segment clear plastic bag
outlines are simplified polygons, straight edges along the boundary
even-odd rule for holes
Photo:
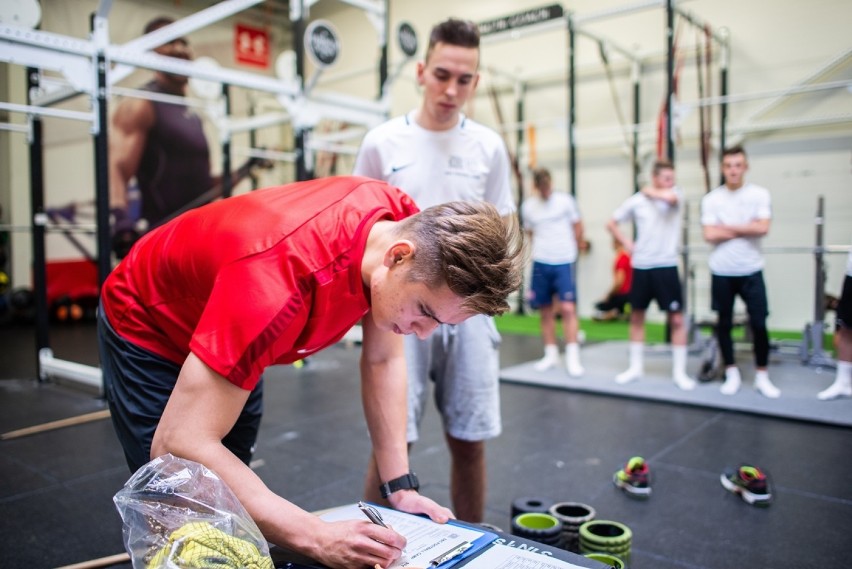
[[[125,546],[135,569],[240,568],[273,569],[268,546],[259,529],[229,487],[215,473],[198,463],[167,454],[153,460],[138,470],[114,497],[114,502],[123,520],[123,535]]]

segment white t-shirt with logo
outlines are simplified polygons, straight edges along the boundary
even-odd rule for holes
[[[748,183],[735,190],[730,190],[724,185],[716,188],[704,196],[701,203],[701,225],[725,225],[729,226],[744,225],[756,220],[771,219],[771,198],[768,190],[758,185]],[[742,276],[752,274],[762,270],[764,263],[761,248],[762,237],[753,236],[749,237],[739,237],[716,244],[713,248],[709,258],[709,266],[712,274],[723,276]]]
[[[678,201],[674,205],[659,199],[653,199],[639,192],[634,194],[622,203],[614,212],[612,218],[618,223],[633,221],[637,234],[631,258],[633,268],[644,269],[678,266],[678,248],[681,237],[681,205],[683,198],[682,191],[675,186],[674,190],[678,197]]]
[[[462,115],[457,125],[445,131],[430,131],[419,126],[414,119],[415,115],[414,110],[406,115],[394,118],[370,130],[364,137],[352,174],[384,180],[408,193],[421,209],[455,200],[491,202],[503,216],[516,211],[509,181],[509,158],[503,141],[496,132]]]
[[[548,264],[565,264],[575,262],[579,253],[574,230],[574,225],[581,220],[579,209],[573,196],[560,192],[553,192],[547,200],[536,194],[525,200],[521,208],[521,215],[525,229],[533,233],[532,252],[532,260]]]

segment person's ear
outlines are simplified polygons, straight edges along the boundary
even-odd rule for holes
[[[418,85],[422,86],[424,85],[425,63],[422,61],[418,61],[416,67],[416,78]]]
[[[407,240],[400,240],[391,245],[386,252],[384,261],[386,266],[390,268],[391,267],[402,264],[413,256],[414,250],[414,244]]]

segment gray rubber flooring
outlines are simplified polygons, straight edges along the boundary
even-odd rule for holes
[[[795,419],[852,427],[852,399],[847,398],[821,402],[815,395],[830,385],[835,377],[834,368],[805,366],[796,358],[781,354],[771,354],[769,370],[771,381],[782,391],[779,399],[766,398],[753,389],[754,367],[751,354],[737,352],[737,364],[743,378],[743,386],[737,394],[731,396],[720,394],[721,381],[699,383],[694,390],[684,391],[675,386],[671,378],[671,352],[664,346],[648,346],[645,351],[645,375],[640,379],[624,385],[615,383],[615,376],[628,368],[628,343],[612,341],[582,347],[581,359],[586,372],[582,378],[571,378],[562,366],[542,372],[534,370],[535,359],[501,369],[501,379],[518,383],[578,391],[752,413],[776,417]],[[691,354],[688,360],[688,373],[693,377],[697,377],[702,361],[702,353]]]
[[[841,566],[849,556],[852,517],[851,430],[847,427],[674,402],[506,382],[501,385],[504,433],[488,445],[489,482],[486,521],[508,530],[512,501],[526,497],[585,503],[596,510],[597,518],[625,523],[633,531],[631,567],[637,569],[729,569],[737,567],[792,569]],[[44,568],[82,562],[123,552],[121,522],[111,500],[130,475],[108,420],[100,421],[0,442],[0,568]],[[354,501],[360,496],[369,443],[360,405],[357,365],[358,350],[340,345],[314,356],[306,368],[278,367],[267,373],[265,415],[255,460],[256,471],[273,488],[307,510],[319,510]],[[100,398],[76,386],[34,381],[33,331],[20,327],[0,328],[0,429],[1,433],[104,408]],[[422,439],[413,447],[411,463],[423,483],[422,492],[441,502],[448,503],[448,459],[437,417],[429,412]],[[755,463],[771,473],[776,500],[769,508],[754,508],[723,489],[718,480],[723,468],[743,461]],[[647,458],[654,474],[653,496],[645,503],[630,499],[612,486],[611,478],[618,465],[636,453]],[[50,340],[58,358],[96,364],[93,326],[82,325],[55,331]],[[507,336],[500,354],[507,370],[539,357],[539,339]],[[748,385],[736,398],[747,398]]]

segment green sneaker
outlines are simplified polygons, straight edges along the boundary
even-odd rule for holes
[[[725,469],[720,478],[721,484],[728,490],[738,495],[746,502],[753,505],[767,505],[772,501],[771,485],[767,474],[757,467],[743,464],[735,469]]]
[[[634,456],[628,460],[625,466],[614,474],[613,479],[615,486],[621,489],[633,497],[640,498],[647,498],[651,495],[650,476],[650,471],[648,465],[642,457],[638,456]]]

